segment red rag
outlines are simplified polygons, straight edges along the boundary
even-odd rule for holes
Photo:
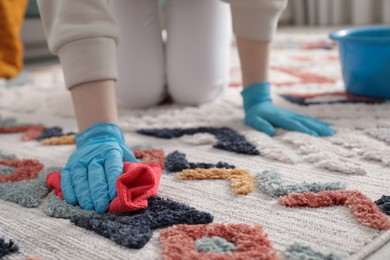
[[[128,162],[124,162],[124,173],[116,180],[117,196],[110,204],[109,209],[110,212],[125,212],[134,211],[146,208],[148,205],[147,199],[151,197],[156,196],[158,191],[162,170],[160,166],[156,164],[147,164]],[[48,175],[46,179],[49,189],[54,189],[57,196],[63,198],[60,185],[61,173],[59,172],[53,172]]]
[[[61,177],[61,173],[59,172],[53,172],[49,174],[48,174],[46,178],[47,185],[50,190],[54,189],[55,190],[55,194],[62,199],[64,199],[64,197],[62,193],[60,183]]]

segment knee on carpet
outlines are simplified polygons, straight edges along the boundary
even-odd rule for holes
[[[166,94],[165,89],[164,83],[157,80],[150,79],[144,81],[141,83],[133,82],[128,84],[128,86],[118,86],[117,97],[117,101],[120,106],[126,108],[136,109],[141,108],[145,108],[157,105],[164,99]]]
[[[214,101],[215,99],[219,97],[225,88],[227,81],[225,80],[220,80],[210,81],[202,79],[197,79],[185,80],[177,78],[178,79],[170,79],[168,82],[168,90],[170,95],[175,103],[186,105],[198,105]]]

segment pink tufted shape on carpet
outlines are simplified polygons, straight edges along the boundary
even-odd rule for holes
[[[233,259],[254,259],[273,260],[278,259],[276,252],[273,248],[262,227],[257,225],[252,226],[245,224],[202,224],[200,225],[178,225],[165,229],[160,232],[160,241],[163,247],[161,254],[165,260],[184,259],[210,259],[214,260]],[[234,244],[236,248],[236,252],[227,252],[223,254],[217,253],[207,253],[197,251],[194,242],[198,239],[205,237],[212,237],[214,236],[221,237]]]
[[[9,182],[16,182],[24,180],[29,180],[37,178],[40,172],[44,167],[44,165],[38,161],[36,160],[26,159],[18,160],[14,159],[16,160],[0,160],[0,164],[3,165],[11,167],[16,168],[15,172],[5,175],[0,175],[0,183]]]
[[[274,85],[279,86],[283,85],[284,86],[289,85],[293,85],[299,83],[314,83],[325,84],[329,83],[331,84],[336,82],[336,80],[331,78],[309,72],[302,71],[302,69],[291,68],[275,66],[271,69],[286,73],[296,77],[301,81],[297,82],[290,82],[274,83]]]
[[[283,205],[290,207],[310,207],[314,208],[341,205],[348,207],[359,223],[380,230],[386,230],[390,229],[390,220],[378,207],[371,199],[359,191],[351,190],[342,190],[340,191],[325,191],[317,193],[290,194],[279,198],[278,202]]]
[[[139,159],[145,164],[150,164],[154,163],[160,165],[160,166],[163,170],[165,167],[165,154],[163,149],[147,149],[145,150],[137,150],[133,151],[134,155],[137,159]]]
[[[22,141],[27,141],[36,140],[41,134],[44,130],[46,128],[42,125],[36,125],[28,128],[23,134],[21,138]]]
[[[125,212],[134,211],[146,208],[148,205],[148,198],[156,196],[158,191],[162,170],[160,166],[156,164],[147,164],[128,162],[124,162],[124,173],[116,180],[117,197],[110,203],[109,210],[111,212]],[[61,176],[61,172],[53,172],[48,175],[46,179],[48,187],[55,190],[55,194],[61,198],[63,198],[60,184]]]

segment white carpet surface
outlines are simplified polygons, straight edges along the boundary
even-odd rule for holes
[[[374,200],[385,194],[390,196],[390,144],[386,141],[388,137],[375,138],[373,129],[390,129],[390,104],[371,105],[357,104],[318,105],[306,107],[294,105],[281,98],[276,94],[289,92],[291,88],[282,86],[274,89],[275,104],[330,121],[338,134],[328,138],[315,138],[298,133],[279,131],[274,139],[243,125],[242,120],[243,116],[241,99],[238,88],[231,88],[216,102],[198,107],[184,107],[168,105],[141,111],[121,111],[121,125],[126,132],[126,141],[130,146],[151,145],[156,148],[163,148],[167,153],[177,150],[186,154],[189,161],[214,163],[224,161],[249,170],[254,175],[270,169],[279,172],[288,183],[341,181],[347,184],[347,188],[359,190]],[[313,249],[325,251],[334,250],[347,252],[351,259],[362,259],[390,240],[390,231],[383,232],[359,224],[346,207],[341,206],[325,208],[287,208],[278,204],[276,200],[260,192],[258,188],[248,196],[235,196],[227,181],[218,180],[192,181],[180,181],[173,175],[163,175],[159,195],[188,204],[198,209],[212,213],[217,223],[237,223],[258,224],[263,226],[274,246],[281,256],[285,248],[294,242],[310,245]],[[12,203],[0,201],[0,235],[14,240],[20,247],[20,254],[10,255],[9,259],[20,259],[24,256],[41,256],[45,259],[158,259],[160,248],[157,230],[150,242],[142,250],[133,250],[122,247],[109,240],[73,225],[67,220],[56,219],[45,216],[41,209],[26,209]],[[60,125],[66,130],[76,130],[68,94],[62,89],[57,69],[35,73],[35,82],[29,86],[14,88],[0,88],[0,113],[2,117],[15,116],[22,122],[42,123],[48,126]],[[133,130],[145,127],[194,127],[198,126],[224,126],[233,128],[246,136],[261,152],[263,156],[248,156],[214,149],[210,143],[213,139],[203,135],[166,140],[136,134]],[[20,142],[20,134],[0,135],[0,151],[15,154],[20,158],[32,158],[41,160],[47,166],[63,166],[75,146],[44,146],[36,142]],[[317,72],[338,76],[337,84],[307,84],[294,86],[294,92],[317,92],[343,89],[337,68]],[[276,65],[285,60],[285,51],[280,50],[274,61]],[[326,55],[330,54],[322,50],[310,54]],[[277,80],[280,72],[274,72],[272,77]],[[302,50],[294,50],[302,55]]]

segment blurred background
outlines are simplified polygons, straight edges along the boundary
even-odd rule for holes
[[[288,6],[280,19],[279,26],[282,27],[322,26],[339,28],[344,25],[353,25],[386,24],[390,24],[390,0],[289,0]],[[47,48],[46,42],[39,17],[39,12],[37,7],[36,0],[29,0],[28,7],[26,13],[26,18],[22,30],[22,40],[25,48],[24,59],[27,62],[37,60],[48,59],[53,58]],[[164,11],[165,0],[161,0],[162,12]]]
[[[355,25],[380,24],[385,24],[390,23],[390,0],[289,0],[288,6],[280,20],[280,24],[295,25],[324,26]]]

